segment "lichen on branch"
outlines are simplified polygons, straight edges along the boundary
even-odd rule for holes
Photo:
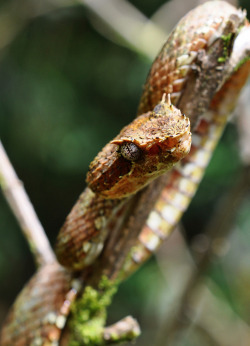
[[[72,318],[70,322],[71,335],[70,346],[74,346],[85,345],[90,346],[103,345],[104,343],[103,334],[107,316],[107,308],[111,303],[113,295],[116,293],[119,282],[110,280],[105,276],[103,276],[100,281],[96,290],[90,286],[85,287],[82,297],[72,306]]]

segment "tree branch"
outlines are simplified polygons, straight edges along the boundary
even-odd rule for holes
[[[167,34],[145,16],[129,2],[124,0],[108,0],[104,1],[100,0],[78,0],[78,2],[86,6],[94,16],[98,18],[98,22],[94,21],[96,27],[100,26],[100,21],[105,24],[105,29],[110,28],[114,33],[111,38],[117,42],[117,35],[121,37],[127,47],[149,58],[150,61],[152,61],[166,38]],[[119,44],[122,42],[119,39]],[[109,38],[111,36],[109,32]]]
[[[136,338],[140,335],[140,328],[137,321],[132,317],[128,316],[108,327],[104,328],[103,334],[103,338],[108,345],[118,343],[134,340]]]
[[[55,258],[53,251],[50,245],[44,230],[26,193],[22,183],[18,178],[10,162],[2,144],[0,140],[0,185],[4,195],[20,226],[27,241],[37,264],[42,265],[53,262]]]

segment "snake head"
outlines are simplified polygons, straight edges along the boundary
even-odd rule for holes
[[[167,103],[164,97],[160,104],[155,107],[153,111],[140,116],[127,126],[123,128],[119,135],[106,145],[90,165],[89,171],[87,177],[87,182],[92,191],[101,195],[105,198],[123,198],[135,193],[159,176],[172,168],[174,164],[188,154],[191,144],[190,123],[188,118],[172,105],[169,98]]]

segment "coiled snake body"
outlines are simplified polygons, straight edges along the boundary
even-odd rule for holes
[[[247,79],[250,69],[249,56],[237,40],[249,28],[245,13],[222,1],[206,2],[187,14],[172,32],[152,66],[145,85],[138,112],[139,116],[102,150],[91,164],[87,179],[88,185],[67,218],[60,232],[56,246],[56,251],[59,262],[70,270],[63,269],[57,262],[44,268],[40,268],[20,294],[11,310],[1,334],[1,345],[49,345],[58,341],[69,310],[68,303],[76,296],[76,287],[72,287],[70,280],[70,271],[82,270],[86,266],[93,263],[102,250],[108,235],[115,226],[117,216],[135,197],[137,192],[168,170],[188,153],[190,148],[190,121],[192,134],[192,146],[189,154],[168,173],[163,177],[165,187],[131,251],[127,257],[123,272],[124,277],[134,270],[150,256],[168,236],[192,198],[203,175],[214,148],[224,128],[228,116],[234,107],[241,89]],[[170,94],[171,100],[181,111],[175,108],[169,101],[161,101],[163,94]]]

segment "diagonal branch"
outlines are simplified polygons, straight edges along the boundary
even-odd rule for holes
[[[28,243],[35,260],[38,265],[43,265],[54,261],[55,257],[44,230],[26,193],[22,183],[18,178],[10,162],[2,144],[0,140],[0,186],[6,199],[18,222]]]
[[[125,342],[131,340],[133,340],[140,335],[140,328],[137,321],[132,317],[128,316],[108,327],[104,328],[103,335],[104,343],[109,345],[117,343]]]
[[[112,39],[117,41],[117,36],[124,41],[125,46],[146,57],[151,61],[155,56],[166,38],[167,34],[145,16],[128,1],[122,0],[117,1],[115,0],[76,0],[80,3],[86,6],[90,11],[92,16],[99,18],[96,26],[100,26],[100,21],[104,24],[105,30],[108,28],[113,32]],[[119,38],[118,42],[121,43]]]

